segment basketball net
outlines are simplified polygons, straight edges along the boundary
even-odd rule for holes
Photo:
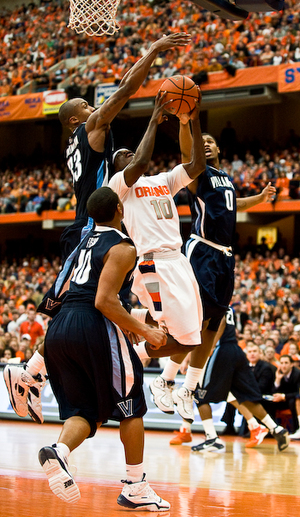
[[[116,16],[117,10],[120,0],[70,0],[70,14],[68,27],[69,27],[78,33],[85,33],[89,36],[100,36],[104,34],[112,35],[120,28],[116,20]]]

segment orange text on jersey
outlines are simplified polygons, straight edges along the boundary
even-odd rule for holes
[[[163,186],[151,187],[139,187],[135,188],[135,193],[137,198],[145,197],[150,196],[154,196],[156,197],[168,195],[171,193],[166,185],[161,185]]]

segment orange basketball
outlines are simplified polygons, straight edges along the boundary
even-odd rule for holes
[[[195,99],[198,100],[199,98],[199,91],[194,81],[187,76],[181,75],[177,75],[166,79],[160,88],[161,92],[167,92],[165,103],[173,98],[173,102],[165,109],[169,112],[175,115],[190,112],[195,106]]]

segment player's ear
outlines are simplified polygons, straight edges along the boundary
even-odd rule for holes
[[[69,124],[73,126],[73,125],[77,125],[79,123],[79,119],[74,115],[72,115],[69,119]]]
[[[123,205],[120,201],[117,205],[117,211],[122,217],[123,219],[124,214]]]

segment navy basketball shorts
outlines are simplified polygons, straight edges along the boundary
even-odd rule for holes
[[[242,349],[237,345],[230,344],[230,345],[217,345],[207,363],[201,384],[196,390],[195,395],[195,400],[198,405],[212,403],[216,403],[227,400],[228,393],[231,392],[240,404],[246,401],[259,402],[262,398],[258,384],[252,371],[249,366],[246,356]]]
[[[234,256],[228,256],[216,249],[202,242],[198,242],[191,253],[190,260],[195,276],[199,285],[200,293],[203,309],[203,321],[210,319],[208,330],[217,331],[222,318],[226,312],[231,301],[234,285],[234,271],[235,261]]]
[[[132,346],[119,328],[103,316],[95,307],[88,305],[76,309],[73,304],[65,304],[55,318],[50,322],[45,341],[45,362],[51,386],[59,406],[60,418],[64,420],[76,415],[80,415],[90,422],[104,422],[109,419],[119,421],[132,417],[142,417],[147,411],[143,390],[143,366]]]

